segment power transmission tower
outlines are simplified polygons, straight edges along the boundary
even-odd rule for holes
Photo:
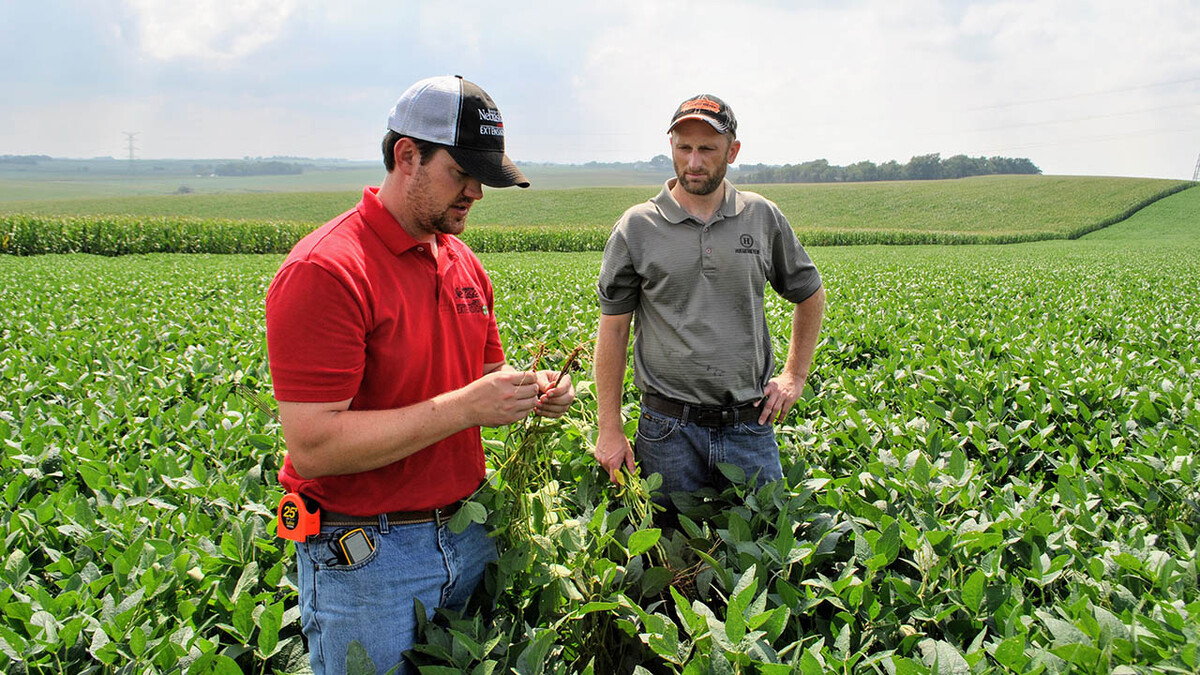
[[[136,148],[134,142],[135,137],[141,133],[139,132],[121,132],[127,137],[128,155],[130,173],[132,174],[134,170],[135,152]]]
[[[1194,170],[1192,181],[1200,181],[1200,155],[1198,155],[1196,166]]]

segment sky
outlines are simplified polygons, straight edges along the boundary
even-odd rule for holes
[[[390,107],[409,84],[432,75],[458,74],[486,89],[504,115],[508,153],[516,162],[639,162],[670,151],[665,128],[677,104],[697,93],[713,93],[727,101],[739,118],[740,164],[904,162],[920,154],[1025,157],[1048,174],[1193,178],[1200,150],[1200,0],[724,0],[606,0],[602,3],[541,0],[518,2],[352,0],[0,0],[0,154],[42,154],[57,157],[128,157],[131,137],[135,157],[208,159],[283,156],[376,160]]]

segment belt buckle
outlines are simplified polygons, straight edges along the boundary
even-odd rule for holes
[[[457,511],[460,503],[456,502],[443,507],[432,509],[433,516],[432,521],[439,527],[449,523]]]
[[[728,426],[738,422],[738,410],[735,408],[723,408],[720,412],[720,422],[722,426]]]

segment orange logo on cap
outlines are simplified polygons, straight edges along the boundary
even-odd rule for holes
[[[686,102],[681,108],[682,110],[700,109],[715,113],[719,113],[720,109],[720,105],[713,101],[701,98],[697,98]]]

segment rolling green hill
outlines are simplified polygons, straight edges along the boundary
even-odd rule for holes
[[[995,176],[942,181],[747,186],[777,202],[806,245],[882,244],[980,244],[1075,238],[1121,221],[1150,204],[1196,184],[1191,182],[1154,179],[1044,176]],[[93,252],[106,254],[156,251],[265,252],[288,246],[307,231],[357,203],[359,191],[157,196],[0,203],[0,252]],[[557,190],[489,190],[473,210],[464,239],[479,251],[555,250],[560,251],[600,250],[616,218],[629,206],[654,196],[660,187],[583,187]],[[1198,217],[1194,198],[1161,208],[1175,209],[1181,223]],[[197,233],[214,244],[188,243],[181,250],[175,243],[180,232]],[[238,237],[239,221],[254,235]],[[257,242],[253,248],[242,245],[241,239]],[[206,229],[224,233],[215,237],[206,235]],[[39,244],[38,239],[55,240],[52,245]]]
[[[1200,240],[1200,189],[1187,189],[1168,198],[1157,201],[1138,212],[1128,219],[1109,227],[1091,233],[1086,236],[1086,240],[1137,241],[1157,240],[1162,241],[1175,241],[1179,240],[1196,241]]]

